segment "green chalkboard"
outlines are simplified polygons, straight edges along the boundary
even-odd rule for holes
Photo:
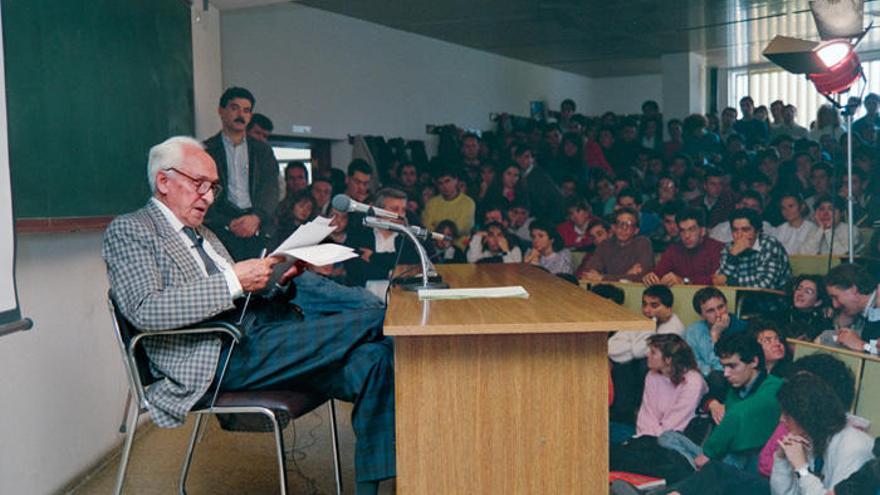
[[[53,218],[116,215],[140,207],[149,196],[146,178],[146,157],[149,147],[172,135],[193,134],[194,126],[190,9],[183,0],[1,0],[2,9],[11,173],[16,218]]]

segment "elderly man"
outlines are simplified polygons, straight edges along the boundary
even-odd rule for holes
[[[189,410],[210,400],[212,390],[282,389],[305,384],[332,397],[355,402],[352,422],[357,438],[355,457],[358,493],[375,493],[378,481],[395,475],[393,371],[391,343],[380,330],[385,315],[381,302],[356,289],[344,288],[306,271],[298,280],[297,295],[293,302],[303,305],[301,312],[289,299],[290,279],[300,270],[294,266],[280,277],[289,290],[271,299],[256,296],[244,312],[242,295],[266,288],[279,257],[233,261],[216,236],[201,224],[221,189],[217,166],[198,141],[185,137],[174,137],[150,149],[148,175],[153,196],[144,208],[113,220],[105,234],[102,253],[106,261],[112,294],[122,314],[137,328],[145,332],[174,329],[209,320],[242,321],[241,328],[247,338],[232,350],[216,336],[164,336],[145,339],[144,347],[158,381],[147,390],[153,419],[161,428],[182,426]],[[334,302],[319,296],[332,292]],[[330,309],[343,311],[327,314]]]

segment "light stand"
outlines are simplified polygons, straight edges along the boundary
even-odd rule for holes
[[[854,198],[852,186],[853,163],[852,154],[852,130],[853,117],[852,112],[848,108],[845,112],[847,127],[847,162],[848,184],[847,196],[848,208],[847,218],[848,222],[848,255],[849,263],[852,264],[854,260]]]
[[[428,275],[429,269],[428,256],[425,250],[414,233],[405,225],[368,216],[364,218],[363,224],[368,227],[388,230],[404,234],[411,240],[417,251],[420,259],[422,283],[402,284],[400,286],[403,290],[410,291],[417,291],[421,289],[434,289],[449,288],[448,284],[441,282],[431,282]]]

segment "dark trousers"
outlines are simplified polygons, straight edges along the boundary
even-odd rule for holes
[[[711,461],[689,477],[670,486],[668,490],[662,492],[678,491],[683,495],[770,495],[769,481],[756,472],[740,470],[726,463],[717,461]]]
[[[393,358],[392,341],[382,335],[381,328],[384,318],[384,308],[353,309],[320,318],[301,320],[255,304],[243,328],[246,337],[232,352],[220,390],[282,390],[289,387],[306,388],[343,400],[353,402],[352,425],[356,436],[355,459],[356,478],[358,482],[384,479],[395,475],[395,444]]]

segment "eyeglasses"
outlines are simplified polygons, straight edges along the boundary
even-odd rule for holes
[[[619,221],[617,223],[616,221],[616,226],[620,228],[627,228],[631,229],[637,226],[637,224],[633,222]]]
[[[212,191],[214,196],[217,197],[223,189],[219,183],[207,180],[195,178],[173,167],[170,167],[163,170],[167,170],[173,171],[192,181],[195,185],[197,194],[202,195],[206,194],[209,190]]]

